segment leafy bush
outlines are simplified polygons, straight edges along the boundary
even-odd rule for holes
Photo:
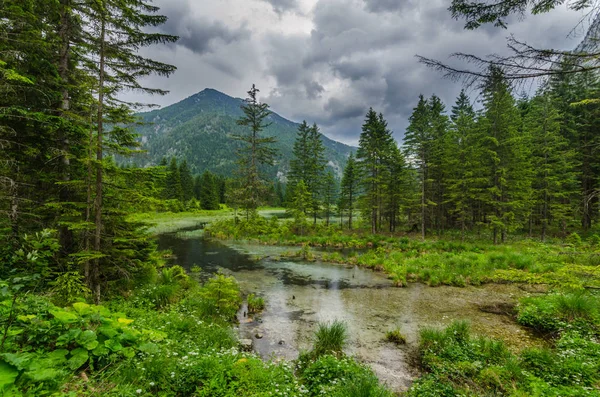
[[[203,299],[203,314],[212,317],[220,317],[228,321],[234,318],[242,302],[241,295],[237,282],[233,277],[229,277],[222,274],[216,274],[213,278],[209,279],[201,291],[201,295]]]

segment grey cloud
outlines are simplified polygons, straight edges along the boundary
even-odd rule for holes
[[[412,5],[413,1],[407,0],[364,0],[367,10],[378,13],[383,12],[397,12],[403,10],[408,7]]]
[[[336,120],[336,121],[350,118],[354,118],[362,116],[365,112],[365,105],[350,102],[334,97],[329,99],[329,100],[324,107],[324,110],[328,112],[331,120]]]
[[[348,60],[342,60],[332,63],[332,67],[336,74],[341,78],[356,81],[362,79],[367,79],[375,77],[380,74],[381,68],[378,64],[373,62],[372,59],[364,58],[364,59],[352,61]]]
[[[244,25],[232,28],[226,25],[222,21],[216,20],[210,20],[203,16],[199,17],[195,15],[189,3],[180,1],[171,1],[161,8],[161,12],[168,17],[167,22],[160,28],[166,33],[176,35],[181,37],[175,45],[181,45],[198,54],[202,55],[208,53],[214,52],[216,45],[221,44],[230,44],[238,41],[250,39],[252,32]]]
[[[268,3],[272,6],[272,7],[275,12],[279,14],[290,11],[297,10],[299,5],[297,0],[261,0]]]
[[[459,60],[447,58],[453,52],[471,53],[483,56],[492,53],[506,54],[505,37],[512,33],[538,47],[573,48],[579,40],[566,37],[579,18],[577,13],[557,12],[512,21],[507,30],[486,26],[475,31],[464,31],[464,21],[453,20],[448,11],[449,0],[318,0],[309,14],[299,13],[310,2],[302,0],[254,0],[270,4],[280,17],[264,12],[265,7],[253,7],[258,12],[230,10],[237,18],[218,17],[206,12],[205,3],[194,0],[156,0],[164,6],[162,12],[171,18],[166,26],[168,32],[180,35],[182,39],[178,44],[163,51],[159,59],[177,64],[179,71],[168,81],[157,79],[148,83],[172,90],[170,97],[158,99],[169,104],[210,86],[235,96],[243,96],[251,83],[256,82],[264,95],[261,99],[269,103],[274,111],[294,121],[306,120],[323,126],[322,131],[333,138],[352,143],[357,142],[364,116],[369,106],[383,113],[397,138],[401,138],[410,115],[420,93],[428,97],[434,93],[441,97],[449,110],[461,88],[460,83],[445,80],[436,72],[418,63],[415,54],[438,59],[463,67]],[[299,19],[304,26],[312,25],[312,32],[276,24],[298,23]],[[246,25],[232,26],[230,20],[238,20],[243,11],[250,22]],[[247,0],[218,0],[229,7],[237,1],[247,4]],[[471,93],[473,101],[479,95],[476,91]]]
[[[321,95],[325,90],[325,88],[320,84],[316,81],[305,81],[304,84],[308,99],[315,99],[321,96]]]

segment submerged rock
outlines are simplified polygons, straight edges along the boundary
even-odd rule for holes
[[[255,336],[256,339],[261,339],[263,338],[263,334],[259,333],[256,333]]]

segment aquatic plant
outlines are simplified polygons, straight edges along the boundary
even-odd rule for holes
[[[397,329],[391,330],[386,332],[385,337],[386,340],[390,342],[394,343],[398,345],[405,344],[406,340],[404,336],[399,329],[395,328]]]
[[[254,294],[249,294],[247,298],[248,308],[248,312],[251,313],[257,313],[263,310],[265,306],[265,301],[263,297],[257,296]]]
[[[316,356],[319,356],[327,354],[341,354],[344,347],[347,342],[348,336],[347,327],[345,323],[338,320],[336,320],[330,323],[319,323],[315,336],[313,351]]]

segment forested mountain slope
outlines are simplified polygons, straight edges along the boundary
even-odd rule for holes
[[[142,148],[148,152],[128,160],[142,166],[158,164],[163,157],[174,157],[187,160],[193,173],[200,173],[207,170],[223,175],[231,175],[236,168],[236,150],[240,144],[232,139],[230,135],[246,133],[243,127],[237,125],[236,121],[243,114],[240,107],[243,103],[242,99],[234,98],[213,89],[206,89],[169,107],[138,114],[146,124],[137,127],[136,131],[140,136]],[[278,140],[276,147],[279,151],[277,162],[268,172],[270,176],[283,178],[287,173],[298,125],[272,112],[268,121],[272,124],[263,132],[267,136],[275,136]],[[332,140],[323,135],[322,137],[330,167],[340,176],[348,155],[354,148]]]

